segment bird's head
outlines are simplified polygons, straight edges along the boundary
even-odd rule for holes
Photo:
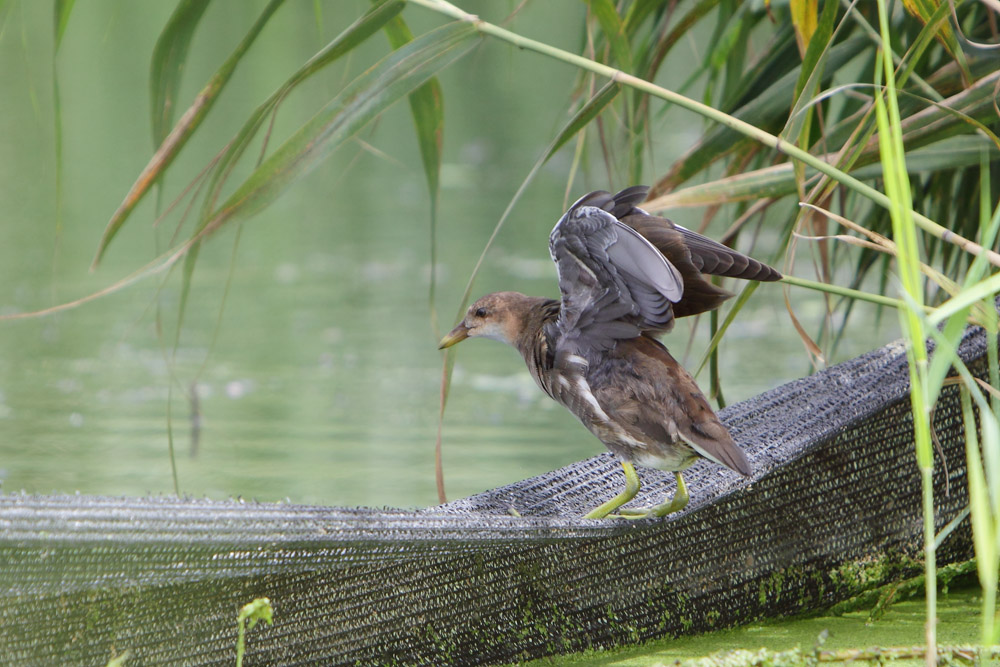
[[[517,292],[497,292],[483,296],[470,306],[464,319],[448,334],[440,342],[439,349],[450,347],[469,337],[482,337],[494,339],[515,346],[519,336],[523,332],[528,315],[541,299],[527,296]]]

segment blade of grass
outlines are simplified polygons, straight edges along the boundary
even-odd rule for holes
[[[954,32],[949,24],[944,22],[935,31],[935,38],[942,44],[961,70],[965,80],[970,81],[972,77],[961,47]],[[950,4],[949,0],[942,2],[938,0],[903,0],[904,7],[912,14],[926,24],[932,21],[934,16]]]
[[[936,573],[935,520],[933,490],[933,448],[930,427],[930,411],[932,404],[928,404],[928,364],[922,305],[923,291],[920,279],[920,258],[908,176],[906,172],[903,136],[895,86],[895,75],[891,54],[888,14],[885,0],[878,0],[880,34],[882,38],[881,67],[885,82],[885,101],[880,94],[875,97],[880,151],[894,239],[897,246],[897,266],[907,307],[899,311],[901,325],[908,342],[907,348],[911,385],[910,395],[917,460],[921,478],[924,539],[927,666],[936,666]]]
[[[728,328],[744,305],[760,283],[754,282],[749,282],[740,293],[731,307],[722,323],[717,329],[712,337],[694,376],[697,377],[710,361],[717,347]]]
[[[75,0],[55,0],[54,5],[54,33],[55,51],[58,52],[63,37],[75,2]]]
[[[996,622],[996,599],[1000,558],[1000,509],[990,499],[990,481],[995,488],[996,469],[992,469],[989,481],[984,470],[990,470],[981,457],[976,424],[976,416],[973,412],[969,389],[963,385],[961,389],[962,408],[966,434],[966,455],[971,519],[978,574],[983,592],[981,628],[981,639],[983,647],[994,644],[1000,639]],[[979,415],[982,426],[984,450],[1000,451],[1000,429],[992,412],[980,410]]]
[[[55,277],[59,262],[59,251],[63,229],[63,142],[61,97],[58,73],[58,54],[75,0],[54,0],[54,42],[52,64],[53,110],[55,162],[55,233],[52,268],[52,286],[53,300],[55,300]]]
[[[1000,292],[1000,273],[992,274],[992,276],[962,290],[959,294],[937,307],[934,313],[928,317],[928,326],[936,326],[959,311],[970,306],[975,302],[990,298]]]
[[[807,52],[818,24],[818,9],[817,0],[790,0],[789,4],[790,14],[795,31],[800,53],[805,61]],[[826,3],[834,7],[835,14],[837,3]]]
[[[805,105],[806,99],[813,97],[821,82],[825,69],[826,57],[832,45],[837,14],[838,2],[827,2],[824,6],[822,17],[817,17],[817,7],[815,2],[804,3],[800,0],[792,5],[793,15],[798,14],[798,19],[795,23],[796,36],[803,59],[794,93],[795,103],[783,136],[793,136],[794,131],[793,122],[801,123],[801,128],[798,133],[800,146],[809,146],[812,120],[815,109],[812,104]],[[803,182],[805,165],[801,165],[798,176]],[[802,113],[797,112],[801,106]]]
[[[597,20],[611,48],[619,68],[629,72],[633,71],[633,57],[624,24],[611,0],[587,0],[587,4],[592,14]]]
[[[210,79],[156,151],[108,222],[98,246],[91,270],[96,269],[108,246],[135,207],[183,148],[209,112],[243,57],[276,10],[283,4],[284,0],[271,0],[250,30],[222,66]]]

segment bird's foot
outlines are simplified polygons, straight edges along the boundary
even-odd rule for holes
[[[626,482],[626,489],[621,493],[594,509],[583,517],[585,519],[602,519],[607,517],[613,512],[633,498],[639,490],[640,483],[634,468],[630,462],[622,462],[622,466],[625,474]]]
[[[681,510],[687,505],[689,498],[685,485],[682,478],[679,473],[675,473],[677,481],[677,489],[673,497],[668,501],[656,506],[649,508],[622,508],[615,514],[607,515],[611,518],[638,519],[663,517]]]

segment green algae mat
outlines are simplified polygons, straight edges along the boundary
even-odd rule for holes
[[[925,605],[921,596],[889,604],[879,619],[873,619],[869,608],[837,614],[826,613],[789,619],[777,619],[733,629],[721,630],[700,635],[657,640],[635,647],[588,652],[563,657],[542,659],[527,664],[531,667],[580,667],[592,665],[596,667],[652,667],[658,665],[708,665],[806,664],[816,649],[847,655],[847,651],[873,652],[873,647],[922,647],[924,643]],[[974,576],[962,580],[958,587],[938,596],[938,641],[941,646],[976,646],[980,638],[981,591],[974,581]],[[924,659],[898,659],[886,663],[897,667],[924,666]],[[786,653],[795,649],[802,651],[798,661]],[[874,663],[855,661],[856,666]],[[1000,665],[1000,656],[992,664]]]

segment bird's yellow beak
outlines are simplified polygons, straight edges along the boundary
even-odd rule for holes
[[[468,338],[469,331],[464,322],[460,323],[440,341],[438,349],[444,349],[452,346]]]

